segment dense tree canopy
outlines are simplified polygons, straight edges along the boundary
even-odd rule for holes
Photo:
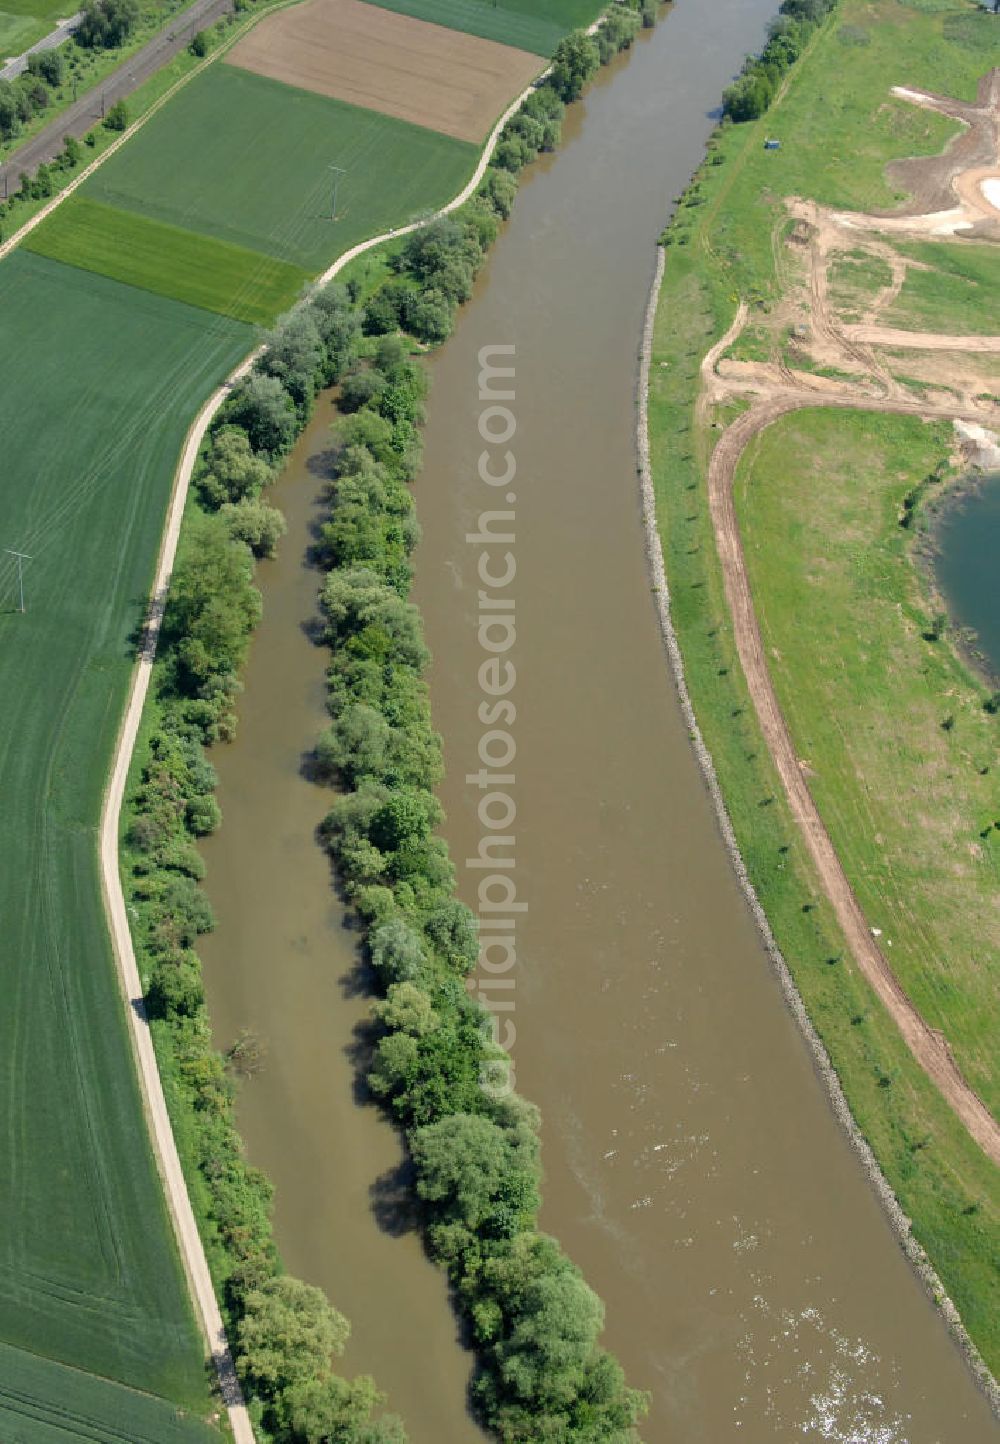
[[[139,16],[138,0],[84,0],[81,20],[74,34],[74,41],[82,47],[93,49],[119,47],[131,35]]]

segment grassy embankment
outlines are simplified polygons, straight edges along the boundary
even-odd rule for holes
[[[767,322],[777,296],[785,195],[856,209],[889,205],[899,198],[883,176],[888,160],[939,151],[956,127],[888,95],[893,82],[973,99],[979,75],[1000,57],[993,21],[959,0],[926,10],[890,0],[844,0],[792,73],[786,94],[761,122],[722,130],[682,206],[671,240],[654,344],[650,421],[661,536],[690,690],[751,877],[859,1123],[977,1346],[995,1372],[1000,1362],[1000,1313],[993,1262],[1000,1224],[995,1170],[972,1142],[907,1052],[897,1030],[852,965],[768,760],[734,646],[704,491],[705,468],[715,434],[697,430],[694,415],[699,359],[730,323],[739,295],[752,301],[754,324],[732,353],[746,358],[771,354],[778,343]],[[983,695],[945,641],[929,644],[919,634],[931,620],[897,515],[904,495],[945,457],[949,432],[903,419],[816,411],[776,424],[742,465],[740,492],[752,574],[770,645],[778,648],[775,677],[800,752],[815,773],[815,795],[869,916],[894,943],[888,953],[916,1003],[947,1032],[969,1077],[987,1091],[987,1037],[996,1031],[996,999],[987,986],[984,899],[996,886],[996,831],[982,837],[997,793],[988,766],[996,735],[979,709]],[[951,331],[972,330],[972,290],[964,310],[939,308]],[[954,243],[933,258],[941,273],[973,256]],[[768,133],[783,139],[780,153],[762,151]],[[888,279],[876,268],[863,287],[875,290]],[[712,419],[724,424],[736,413],[732,405]]]
[[[7,642],[0,653],[0,702],[10,746],[0,763],[9,819],[0,898],[6,920],[4,1042],[8,1107],[19,1125],[0,1180],[0,1212],[18,1255],[0,1277],[0,1341],[73,1367],[53,1376],[49,1404],[73,1412],[77,1370],[113,1379],[186,1406],[193,1439],[210,1407],[203,1358],[147,1138],[103,913],[95,841],[102,791],[132,665],[131,637],[144,609],[176,461],[186,427],[206,395],[253,345],[255,331],[222,312],[271,320],[295,278],[326,263],[347,243],[451,196],[475,164],[475,148],[216,66],[174,97],[150,125],[152,151],[131,170],[128,143],[115,159],[126,206],[109,214],[88,199],[37,228],[32,245],[63,260],[18,250],[0,266],[5,347],[0,380],[8,410],[0,520],[7,540],[30,554],[27,613],[0,615]],[[335,227],[319,208],[329,145],[357,166],[349,219]],[[113,1407],[121,1428],[137,1439],[146,1426],[124,1394]],[[157,190],[174,206],[164,221],[141,214]],[[252,244],[239,250],[218,233],[232,216]],[[14,597],[14,567],[9,557],[0,576],[8,610]],[[187,232],[170,230],[171,247],[157,246],[164,227],[194,220]],[[203,264],[196,279],[177,270],[184,255]],[[256,185],[262,164],[283,184]],[[375,153],[383,164],[378,180],[368,162]],[[258,287],[272,278],[270,304]],[[36,1419],[29,1437],[47,1437]],[[175,168],[184,183],[164,183]],[[62,1399],[58,1381],[75,1384]]]

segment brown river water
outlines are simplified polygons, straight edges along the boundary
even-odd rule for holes
[[[453,339],[433,357],[416,590],[434,655],[431,698],[449,769],[442,793],[462,894],[474,909],[482,873],[461,865],[480,848],[480,738],[479,545],[466,542],[484,509],[511,507],[515,543],[488,549],[495,577],[512,551],[517,575],[502,595],[516,602],[513,781],[515,860],[517,965],[488,996],[508,1003],[518,1087],[543,1109],[544,1227],[558,1235],[607,1304],[606,1341],[654,1400],[643,1436],[654,1444],[762,1444],[802,1438],[853,1444],[995,1444],[1000,1431],[896,1244],[829,1106],[732,876],[666,670],[645,571],[634,448],[634,395],[639,339],[659,228],[699,159],[718,95],[772,14],[771,0],[686,0],[574,107],[561,151],[532,171]],[[225,825],[204,847],[219,929],[202,943],[211,1013],[221,1046],[247,1026],[267,1044],[266,1068],[243,1086],[239,1114],[250,1157],[275,1182],[277,1239],[289,1269],[324,1288],[354,1326],[344,1368],[374,1374],[418,1444],[463,1444],[483,1437],[464,1409],[472,1358],[462,1347],[443,1278],[426,1259],[407,1215],[397,1136],[356,1090],[356,1029],[368,1013],[351,934],[314,833],[330,798],[301,774],[302,756],[323,723],[323,656],[307,638],[320,578],[303,562],[319,507],[331,404],[325,397],[275,493],[290,522],[280,556],[260,569],[266,613],[250,654],[238,741],[215,752]],[[479,480],[479,350],[515,345],[513,504]],[[507,446],[489,447],[495,472]]]

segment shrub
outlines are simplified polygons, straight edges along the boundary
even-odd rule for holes
[[[407,299],[404,317],[406,328],[420,341],[434,345],[442,343],[451,335],[454,325],[454,306],[440,291],[429,289],[425,291],[410,293]]]
[[[569,103],[579,98],[583,90],[598,68],[600,61],[598,46],[594,39],[582,32],[575,32],[562,40],[554,53],[549,83],[556,94],[565,103]]]
[[[240,427],[245,432],[253,452],[273,462],[290,449],[297,431],[295,403],[277,376],[255,372],[239,383],[220,414],[222,422]]]
[[[64,138],[64,148],[60,159],[64,168],[68,170],[73,169],[80,162],[82,155],[82,149],[79,142],[72,136],[67,134]]]
[[[238,425],[221,425],[213,432],[204,469],[199,476],[197,482],[203,501],[213,510],[225,503],[256,499],[272,478],[271,468],[263,457],[254,455],[247,432]]]
[[[103,122],[104,127],[110,131],[117,132],[123,132],[127,129],[129,121],[127,106],[124,100],[119,100],[109,108]]]
[[[82,47],[91,49],[119,47],[131,35],[139,14],[138,0],[84,0],[81,20],[74,33],[74,42]]]
[[[256,557],[271,557],[279,541],[287,529],[284,517],[281,511],[259,500],[247,498],[235,503],[228,503],[222,506],[220,513],[226,524],[231,538],[247,545]]]
[[[33,53],[28,57],[27,66],[28,73],[37,76],[52,88],[56,88],[62,83],[64,70],[62,54],[56,48]]]
[[[509,218],[517,191],[517,180],[505,170],[492,167],[488,171],[481,192],[494,210],[503,219]]]
[[[266,350],[255,367],[262,375],[276,378],[294,401],[301,417],[305,419],[309,413],[324,355],[323,344],[310,307],[292,312],[278,322],[276,326],[265,338]]]
[[[401,915],[396,914],[373,930],[369,944],[371,962],[387,986],[393,983],[412,982],[419,976],[424,960],[423,947],[418,933]]]
[[[399,281],[390,281],[381,287],[369,300],[365,306],[363,328],[367,335],[381,335],[390,333],[398,329],[409,292],[409,288]]]
[[[386,378],[376,369],[367,369],[351,373],[344,379],[338,404],[342,412],[349,413],[359,410],[373,402],[377,403],[380,396],[387,386]]]

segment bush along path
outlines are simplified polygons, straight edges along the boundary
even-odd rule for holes
[[[464,982],[478,957],[474,918],[454,897],[454,874],[444,843],[434,837],[441,747],[431,725],[420,617],[407,598],[417,528],[409,486],[419,470],[424,373],[411,358],[412,344],[444,341],[514,200],[519,170],[558,143],[564,102],[577,98],[593,74],[655,20],[655,8],[637,3],[616,9],[596,33],[566,38],[545,81],[527,95],[481,166],[472,196],[425,226],[410,228],[379,289],[362,300],[359,286],[322,285],[278,324],[264,345],[202,412],[180,470],[193,478],[173,573],[149,637],[159,650],[128,796],[121,858],[135,947],[178,1147],[251,1416],[260,1437],[305,1444],[398,1444],[406,1438],[399,1420],[376,1416],[381,1399],[371,1379],[344,1380],[332,1370],[349,1328],[320,1292],[284,1274],[271,1233],[269,1183],[246,1163],[234,1122],[232,1068],[213,1048],[195,943],[213,924],[195,841],[221,821],[205,746],[233,735],[239,674],[261,603],[253,584],[253,560],[276,545],[284,523],[264,491],[310,416],[317,392],[341,381],[344,414],[336,429],[337,469],[322,543],[328,574],[320,600],[326,642],[334,649],[329,674],[330,727],[316,745],[319,768],[340,792],[322,831],[344,890],[365,926],[365,945],[385,994],[373,1007],[383,1032],[370,1064],[369,1086],[404,1130],[414,1162],[429,1249],[448,1272],[478,1353],[475,1406],[502,1441],[634,1441],[646,1398],[626,1386],[620,1365],[599,1347],[604,1307],[554,1240],[537,1231],[540,1174],[537,1112],[505,1087],[507,1058],[492,1044],[490,1018],[469,996]]]

